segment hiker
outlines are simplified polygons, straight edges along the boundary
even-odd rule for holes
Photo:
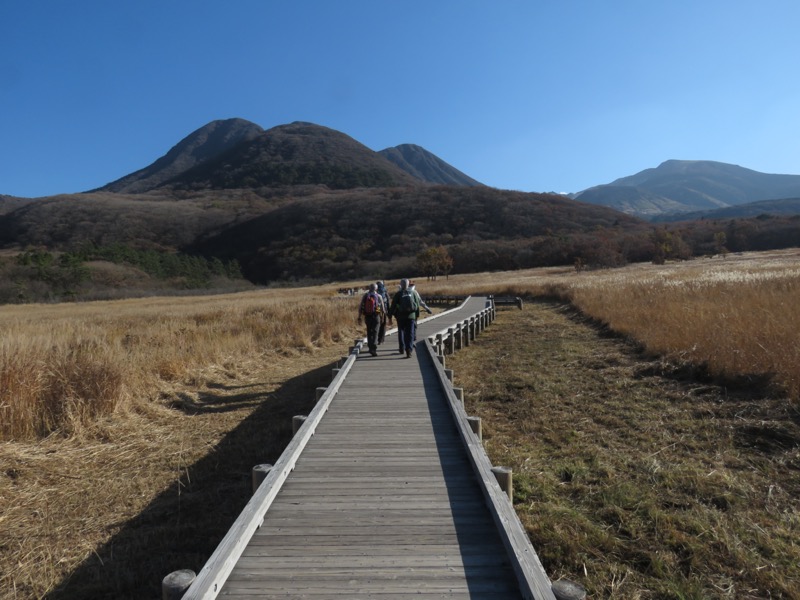
[[[377,356],[377,343],[382,315],[387,312],[385,304],[382,297],[377,292],[377,283],[371,283],[367,292],[363,295],[359,305],[358,320],[358,324],[366,323],[367,333],[367,342],[369,351],[372,356]]]
[[[384,302],[384,305],[387,309],[381,316],[381,318],[377,342],[380,346],[385,340],[385,334],[387,326],[387,321],[392,318],[388,316],[388,308],[390,305],[390,301],[388,293],[386,289],[384,281],[379,281],[376,283],[377,287],[377,292],[382,298]]]
[[[423,300],[417,291],[414,282],[409,282],[409,288],[416,296],[419,306],[423,309],[429,314],[432,314],[432,310],[429,307]]]
[[[413,352],[416,333],[416,321],[419,315],[419,304],[417,300],[418,296],[409,288],[409,279],[402,279],[400,282],[400,289],[393,297],[389,313],[389,317],[395,317],[397,321],[399,345],[399,353],[405,352],[407,358],[410,358]]]

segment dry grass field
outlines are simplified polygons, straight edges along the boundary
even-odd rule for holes
[[[465,386],[471,410],[485,418],[487,449],[495,463],[513,465],[517,486],[515,504],[551,576],[580,580],[599,598],[797,598],[800,527],[798,380],[797,302],[800,251],[787,251],[595,272],[552,269],[452,277],[434,282],[417,281],[421,294],[500,292],[535,298],[522,312],[506,309],[478,343],[451,359],[459,385]],[[126,300],[67,305],[3,306],[0,316],[0,598],[155,598],[165,573],[202,564],[247,500],[250,467],[261,462],[274,462],[291,436],[291,416],[309,411],[316,387],[330,381],[330,368],[360,331],[355,322],[355,299],[336,299],[333,285],[299,290],[269,290],[225,296]]]

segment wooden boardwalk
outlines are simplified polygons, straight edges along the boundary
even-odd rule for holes
[[[485,299],[473,299],[453,314],[419,324],[418,351],[409,359],[398,352],[396,336],[388,336],[375,358],[364,352],[353,362],[326,411],[272,499],[260,526],[243,537],[250,537],[223,584],[210,595],[193,595],[194,586],[185,597],[247,598],[381,598],[523,598],[512,563],[456,425],[434,361],[426,350],[424,339],[448,326],[448,322],[479,311]]]

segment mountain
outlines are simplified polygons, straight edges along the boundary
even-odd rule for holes
[[[405,171],[419,179],[431,183],[450,185],[477,186],[483,185],[455,168],[421,147],[413,144],[404,144],[379,151],[380,154]]]
[[[667,160],[657,167],[644,170],[634,175],[618,179],[606,185],[595,186],[577,194],[576,198],[583,202],[608,206],[627,213],[649,218],[661,215],[711,210],[763,200],[795,197],[800,196],[800,175],[765,174],[735,165],[711,161]]]
[[[122,193],[140,193],[152,190],[177,177],[196,166],[219,156],[241,143],[256,137],[265,131],[259,126],[244,119],[235,118],[224,120],[216,120],[198,129],[182,140],[163,156],[147,167],[123,177],[94,191],[102,191]]]
[[[417,187],[321,191],[276,208],[268,213],[225,229],[183,250],[189,253],[238,261],[248,279],[259,284],[274,281],[348,279],[380,275],[391,279],[412,272],[415,256],[426,247],[445,246],[453,258],[458,273],[572,263],[577,253],[597,253],[605,248],[616,255],[624,244],[632,248],[631,239],[638,237],[647,240],[651,228],[640,220],[605,207],[588,205],[558,195],[506,191],[483,186],[419,186]]]
[[[150,192],[161,188],[184,190],[253,188],[293,185],[324,185],[331,189],[436,184],[476,186],[481,184],[418,145],[406,144],[376,152],[341,132],[307,122],[295,122],[266,130],[246,120],[237,118],[211,122],[189,135],[151,165],[92,191],[133,194]]]
[[[651,220],[658,222],[683,221],[690,221],[704,219],[709,220],[740,219],[767,215],[776,216],[787,216],[800,215],[800,198],[786,198],[777,200],[765,200],[717,209],[713,210],[674,214],[667,214],[656,217]]]

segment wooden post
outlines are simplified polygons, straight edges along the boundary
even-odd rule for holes
[[[443,368],[445,365],[445,356],[442,354],[438,354],[436,357],[439,361]]]
[[[444,369],[445,375],[450,383],[452,384],[454,375],[452,369]]]
[[[435,345],[437,352],[438,355],[443,355],[444,351],[443,346],[443,337],[441,333],[437,333],[435,337],[436,339],[436,343]]]
[[[273,465],[265,463],[263,464],[259,464],[254,466],[251,471],[252,487],[252,492],[255,493],[258,488],[267,476],[271,470]]]
[[[458,400],[462,403],[462,407],[464,403],[464,392],[463,388],[458,387],[454,387],[453,390]]]
[[[183,569],[172,572],[162,579],[162,600],[179,600],[185,593],[196,578],[195,572],[187,569]]]
[[[482,422],[480,417],[470,416],[466,418],[471,429],[478,439],[482,441]]]
[[[465,319],[463,323],[462,333],[463,337],[463,341],[462,343],[464,347],[469,346],[470,342],[470,319]]]
[[[518,297],[516,299],[518,308],[521,310],[523,309],[523,302],[522,298]]]
[[[318,402],[324,394],[327,389],[327,387],[317,387],[315,391],[315,400]]]
[[[454,334],[455,330],[451,327],[447,329],[447,345],[449,350],[448,354],[454,354],[455,350]]]
[[[333,368],[332,371],[332,380],[335,379],[341,370],[340,368]]]
[[[560,581],[553,582],[551,588],[554,595],[557,600],[582,600],[586,597],[587,593],[586,589],[578,583],[567,580],[558,580]]]
[[[293,431],[293,435],[297,434],[299,430],[305,422],[308,416],[302,415],[297,415],[292,418]]]
[[[501,467],[492,467],[492,470],[498,483],[503,491],[507,494],[509,500],[513,502],[513,474],[511,468],[499,466]]]

